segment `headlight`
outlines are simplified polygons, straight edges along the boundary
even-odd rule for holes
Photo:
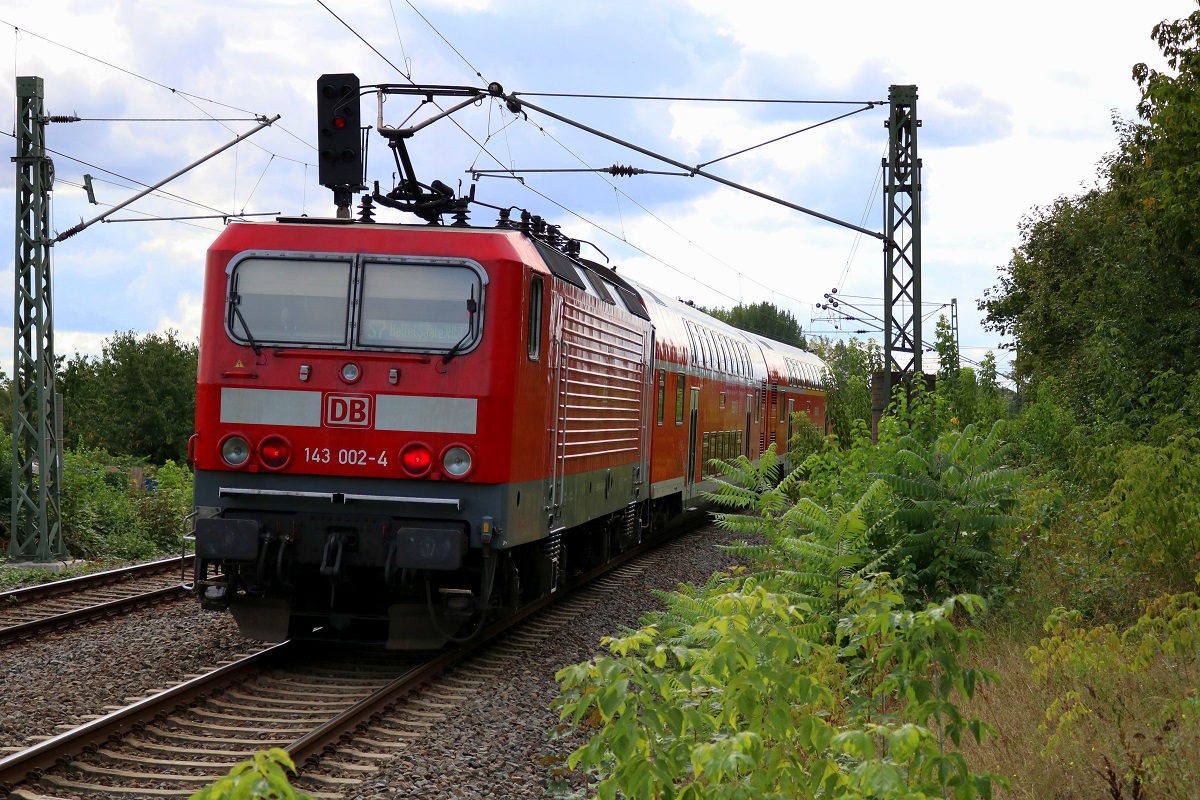
[[[352,384],[358,381],[361,376],[361,369],[355,362],[348,362],[341,368],[341,377],[344,382],[348,384]]]
[[[452,446],[443,453],[442,460],[442,466],[445,473],[454,478],[462,478],[470,472],[473,466],[473,459],[471,453],[464,446]]]
[[[235,435],[229,437],[222,443],[221,450],[221,454],[223,459],[229,466],[238,468],[244,465],[249,458],[251,449],[248,443],[244,438]]]

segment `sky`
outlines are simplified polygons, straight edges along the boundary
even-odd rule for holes
[[[1132,120],[1139,95],[1130,71],[1137,62],[1163,67],[1150,29],[1196,10],[1196,0],[1012,0],[1002,3],[769,0],[571,0],[197,0],[188,4],[125,0],[8,0],[0,10],[0,86],[6,95],[0,140],[14,154],[16,77],[43,77],[47,114],[81,116],[81,122],[48,124],[45,137],[56,167],[51,226],[56,233],[93,218],[256,127],[256,118],[280,115],[280,121],[52,249],[56,351],[96,355],[113,332],[174,330],[187,341],[198,338],[204,252],[232,214],[334,215],[332,193],[317,184],[315,85],[321,73],[355,72],[363,84],[485,86],[492,81],[549,110],[687,165],[701,165],[724,178],[875,232],[884,228],[880,162],[886,155],[889,86],[917,85],[922,188],[923,338],[932,343],[935,319],[956,299],[963,356],[977,360],[990,350],[1006,365],[999,335],[984,329],[976,305],[1020,241],[1018,225],[1031,210],[1095,185],[1097,163],[1116,146],[1113,116]],[[653,174],[622,178],[594,172],[524,172],[519,180],[470,170],[585,170],[620,165],[667,172],[675,168],[530,110],[517,116],[489,99],[428,126],[408,141],[419,180],[443,182],[494,206],[524,207],[592,245],[584,252],[653,289],[710,307],[769,301],[793,313],[807,332],[844,338],[861,326],[815,308],[833,288],[848,303],[881,316],[886,261],[879,240],[698,177]],[[384,140],[371,133],[367,178],[391,189],[398,170]],[[532,93],[830,101],[817,104],[534,97]],[[435,108],[393,95],[383,105],[384,125],[414,124]],[[14,220],[14,168],[0,169],[0,220]],[[13,288],[13,227],[0,222],[4,292]],[[0,367],[12,374],[11,318],[0,323]],[[363,119],[378,122],[377,99],[363,98]],[[491,225],[495,212],[478,206],[472,220]],[[91,175],[98,205],[88,204],[83,175]],[[382,211],[381,221],[415,221],[399,212]],[[797,133],[855,109],[860,113]],[[731,155],[790,133],[779,142]]]

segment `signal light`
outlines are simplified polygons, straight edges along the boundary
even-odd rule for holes
[[[360,126],[360,82],[355,74],[327,74],[320,77],[317,86],[318,144],[319,156],[319,183],[329,188],[356,189],[363,185],[362,140]]]
[[[272,470],[279,470],[287,466],[291,457],[291,448],[288,442],[279,436],[269,436],[260,444],[259,453],[260,459],[265,467]]]
[[[433,453],[425,444],[416,443],[408,446],[401,452],[401,463],[404,471],[414,477],[422,477],[430,471],[433,463]]]

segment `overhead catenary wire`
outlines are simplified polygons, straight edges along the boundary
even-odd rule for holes
[[[628,245],[633,246],[625,235],[618,235],[576,213],[563,204],[550,198],[540,191],[536,191],[517,175],[517,170],[511,165],[505,164],[486,148],[486,143],[481,143],[464,128],[458,121],[451,117],[452,122],[479,147],[480,151],[487,154],[501,169],[501,173],[505,173],[510,177],[517,178],[523,187],[532,191],[562,209],[602,231],[616,240],[621,241]],[[686,165],[677,163],[649,151],[641,150],[652,157],[672,163],[682,169],[708,177],[719,182],[723,182],[735,188],[745,189],[766,199],[778,201],[796,210],[800,210],[828,220],[834,223],[860,230],[861,232],[879,239],[882,235],[864,228],[847,223],[795,205],[786,203],[763,193],[741,187],[737,184],[699,171]],[[482,74],[474,66],[432,23],[429,19],[416,8],[410,0],[405,0],[421,18],[463,61],[478,77],[483,78]],[[807,100],[773,100],[769,99],[764,102],[773,103],[779,102],[793,104],[817,105],[830,104],[850,104],[871,107],[887,101],[851,101]],[[691,99],[713,102],[756,102],[750,98],[734,98],[730,99],[716,98],[670,98],[666,97],[601,95],[604,97],[613,99],[646,97],[646,99],[678,99],[682,100]],[[635,247],[638,251],[652,258],[659,263],[686,277],[696,280],[695,275],[691,275],[650,254],[641,248]],[[512,92],[509,97],[530,96],[572,96],[565,93]],[[701,283],[707,288],[736,303],[740,303],[742,298],[736,298],[714,287]],[[347,27],[358,38],[365,43],[367,42],[347,23],[339,17],[335,16],[340,23]],[[379,55],[387,63],[395,69],[395,65],[372,46],[367,43],[370,48]],[[627,198],[638,204],[640,208],[650,213],[647,209],[625,192]],[[799,306],[812,304],[793,298],[789,298]],[[543,127],[537,126],[541,132],[557,142]],[[640,149],[634,145],[616,140],[619,144],[636,149]],[[773,289],[760,282],[750,278],[754,283],[768,289]],[[614,138],[595,131],[591,131],[594,135],[598,135],[604,138]],[[578,124],[566,119],[561,120],[580,128]],[[540,109],[532,104],[527,105],[548,114],[544,109]],[[740,276],[744,274],[734,268],[735,273]],[[328,8],[322,1],[318,0],[322,7]],[[664,222],[659,218],[652,214],[657,221]],[[582,98],[589,95],[577,95]],[[857,109],[854,113],[866,109]],[[414,82],[409,78],[410,85]],[[435,103],[436,107],[442,108]],[[549,116],[554,116],[551,112]],[[473,165],[473,170],[477,171]],[[580,159],[581,163],[585,163]]]
[[[150,185],[136,179],[116,172],[52,148],[45,147],[46,153],[61,157],[81,165],[90,169],[94,169],[138,187],[146,188]],[[236,214],[223,212],[219,209],[195,200],[190,199],[160,188],[153,191],[154,196],[168,199],[198,208],[210,211],[222,216],[239,216]],[[111,181],[102,181],[121,188],[133,188]],[[75,184],[57,177],[58,181],[82,188],[83,184]],[[15,138],[11,133],[0,131],[0,135]],[[93,179],[99,182],[103,179]]]
[[[624,196],[644,212],[684,241],[718,263],[735,273],[739,278],[744,277],[759,286],[792,301],[800,306],[812,304],[789,296],[744,274],[739,270],[699,245],[612,182],[602,176],[598,175],[620,195]],[[698,278],[694,271],[689,273],[633,245],[623,233],[619,235],[601,226],[596,226],[599,230],[617,240],[628,244],[667,268],[705,288],[737,304],[741,304],[741,298],[736,298],[720,289]],[[528,121],[548,138],[581,163],[587,165],[585,160],[562,142],[536,123]],[[618,214],[622,213],[618,203]],[[620,222],[624,226],[623,214]]]
[[[197,101],[249,115],[253,119],[263,119],[266,115],[176,88],[144,75],[64,44],[55,40],[21,27],[0,18],[0,25],[11,27],[15,34],[25,34],[89,60],[165,90],[179,97],[205,115],[205,119],[222,123],[228,121],[250,121],[250,120],[218,118],[196,105]],[[278,130],[304,144],[315,151],[315,146],[297,136],[283,126],[277,126]],[[277,155],[255,143],[250,144],[268,154]],[[298,163],[305,162],[279,155],[280,158]],[[14,73],[17,68],[14,62]],[[225,126],[232,133],[232,129]]]
[[[516,178],[522,187],[528,189],[554,205],[581,220],[586,222],[607,235],[632,247],[639,252],[674,271],[699,283],[709,289],[737,304],[741,304],[741,298],[736,298],[725,292],[697,280],[694,274],[689,274],[653,255],[629,241],[626,235],[619,235],[613,232],[569,208],[563,204],[531,186],[517,174],[518,170],[511,164],[505,164],[486,147],[486,140],[482,143],[468,131],[454,118],[450,117],[451,122],[479,148],[479,152],[484,153],[501,168],[499,172],[511,178]],[[842,226],[851,228],[876,238],[883,238],[882,234],[839,220],[782,200],[710,174],[703,172],[697,168],[676,162],[652,152],[581,125],[565,118],[559,117],[553,113],[526,102],[529,107],[601,137],[605,138],[636,150],[659,160],[663,160],[691,173],[700,175],[772,201],[778,202],[795,210],[799,210]],[[481,73],[413,4],[410,0],[406,0],[415,13],[448,45],[478,77],[483,78]],[[371,45],[346,22],[331,11],[322,0],[317,1],[344,26],[394,69],[401,72],[390,60]],[[826,101],[822,100],[786,101],[779,101],[769,100],[766,102],[777,102],[798,103],[814,105],[819,104],[844,103],[869,107],[885,102],[883,101]],[[508,97],[515,98],[522,96],[568,96],[563,93],[512,92]],[[723,98],[691,98],[715,102],[725,102]],[[755,102],[749,98],[734,98],[731,102]],[[789,298],[799,306],[812,304],[793,298]],[[647,209],[627,194],[625,195],[649,213]],[[542,133],[549,136],[548,132],[541,126],[537,126]],[[764,288],[773,289],[751,278],[757,284]],[[610,98],[626,97],[635,98],[640,96],[615,96],[609,95]],[[410,76],[405,75],[411,85],[415,85]],[[739,278],[744,274],[738,270],[734,269]],[[472,170],[477,172],[481,171],[472,164]],[[661,219],[652,214],[661,224]],[[441,110],[441,105],[433,104]],[[859,109],[851,113],[855,113],[865,109]],[[656,99],[669,99],[667,98],[652,98]]]
[[[519,96],[591,99],[638,100],[680,102],[739,103],[752,104],[832,105],[885,105],[889,102],[885,100],[841,100],[795,99],[743,98],[727,98],[707,96],[627,95],[571,93],[524,92],[513,92]]]
[[[23,33],[82,57],[170,92],[201,112],[205,117],[196,119],[159,117],[142,119],[134,118],[86,118],[75,116],[50,116],[50,122],[96,121],[119,122],[216,122],[232,134],[237,135],[225,122],[256,121],[263,122],[267,116],[179,89],[41,35],[0,20],[0,24],[11,26],[17,36]],[[145,187],[145,183],[119,174],[61,152],[47,148],[48,152]],[[152,194],[156,196],[168,196],[224,216],[231,216],[207,205],[156,189],[138,195],[135,199]],[[235,117],[218,117],[197,105],[196,100],[249,115],[249,118]],[[307,162],[277,154],[252,142],[247,142],[271,157],[268,164],[276,158],[308,167]],[[282,126],[277,126],[283,133],[302,142],[297,136]],[[311,144],[304,142],[306,146],[316,149]],[[243,137],[238,136],[237,141],[241,141]],[[76,226],[68,230],[78,230]]]

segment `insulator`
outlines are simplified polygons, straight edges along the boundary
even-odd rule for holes
[[[565,245],[565,251],[567,255],[573,258],[578,258],[580,254],[581,248],[580,242],[577,240],[568,238]]]
[[[499,209],[499,217],[496,223],[496,228],[509,228],[514,226],[510,218],[510,208]]]
[[[46,118],[50,123],[68,123],[81,121],[80,117],[73,115],[51,115]]]
[[[469,227],[469,203],[468,199],[464,197],[457,200],[454,206],[453,214],[454,220],[451,226],[458,227]]]
[[[359,218],[362,223],[374,223],[373,200],[370,195],[364,194],[361,201],[360,206]]]
[[[523,209],[521,213],[521,221],[519,226],[522,231],[526,233],[531,233],[531,213]]]
[[[644,174],[645,170],[630,166],[614,165],[604,170],[611,175],[618,177],[629,177],[635,175]]]
[[[545,220],[539,215],[532,215],[530,220],[533,236],[545,236],[546,226]]]

